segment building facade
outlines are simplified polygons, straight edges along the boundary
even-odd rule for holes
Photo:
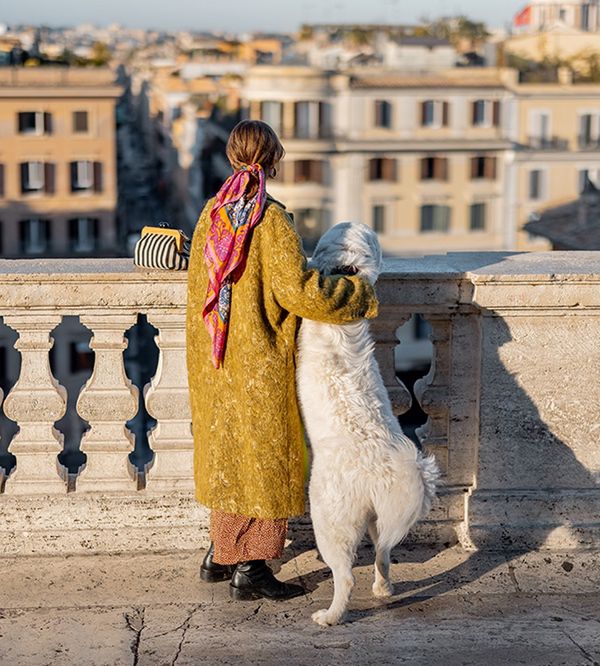
[[[113,84],[114,75],[110,69],[102,70],[42,67],[0,69],[0,244],[2,256],[10,258],[21,256],[91,256],[120,254],[116,215],[117,194],[115,104],[122,90]]]
[[[536,32],[550,29],[558,24],[578,30],[594,32],[600,30],[599,0],[530,0],[530,2],[515,15],[513,23],[516,29],[527,32]]]
[[[514,94],[512,119],[509,136],[514,147],[507,174],[509,197],[507,203],[509,207],[508,215],[515,233],[513,246],[520,249],[541,248],[546,241],[536,239],[522,229],[525,224],[538,216],[540,211],[578,198],[588,177],[595,185],[600,185],[600,87],[596,84],[574,84],[566,77],[560,83],[534,84],[515,84],[510,88]]]
[[[263,68],[253,69],[246,78],[244,94],[249,117],[267,120],[282,136],[287,153],[281,172],[269,189],[293,211],[298,228],[310,246],[328,226],[339,220],[362,220],[378,231],[384,250],[393,254],[439,251],[500,248],[505,246],[505,174],[510,145],[507,136],[507,101],[510,95],[496,70],[451,70],[437,75],[411,75],[370,72],[334,75],[311,68]]]
[[[430,75],[394,74],[372,70],[339,75],[308,67],[262,67],[252,69],[246,77],[243,97],[247,116],[267,121],[281,134],[287,154],[277,179],[269,185],[273,195],[287,204],[309,249],[326,228],[340,220],[361,220],[378,231],[384,250],[391,254],[488,250],[541,250],[549,248],[547,241],[527,233],[522,227],[543,208],[577,197],[587,177],[600,184],[600,89],[595,84],[575,83],[562,71],[559,83],[531,84],[519,82],[516,70],[489,68],[457,68]]]

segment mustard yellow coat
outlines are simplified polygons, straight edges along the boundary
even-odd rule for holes
[[[194,474],[197,500],[210,508],[262,519],[283,518],[302,514],[304,510],[304,441],[295,383],[295,346],[300,317],[332,323],[345,323],[359,318],[376,316],[378,304],[372,286],[356,277],[323,277],[315,270],[307,270],[300,239],[284,206],[269,197],[262,219],[252,232],[246,266],[242,276],[233,286],[228,336],[223,365],[216,370],[211,363],[210,338],[202,318],[202,310],[207,288],[207,274],[203,253],[213,200],[209,200],[201,214],[193,236],[188,276],[187,325],[187,362],[194,442]]]

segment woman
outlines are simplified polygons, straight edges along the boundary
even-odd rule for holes
[[[377,315],[377,302],[372,286],[356,277],[322,276],[315,270],[308,270],[299,237],[284,206],[266,195],[265,183],[285,153],[276,133],[262,121],[242,121],[231,131],[226,153],[234,171],[215,198],[208,201],[194,231],[188,274],[187,329],[187,357],[194,441],[194,474],[197,500],[211,509],[211,545],[200,570],[204,581],[230,580],[232,598],[289,598],[305,592],[300,586],[279,582],[265,562],[282,556],[288,518],[304,513],[305,446],[295,387],[295,341],[301,317],[332,323],[342,323]]]

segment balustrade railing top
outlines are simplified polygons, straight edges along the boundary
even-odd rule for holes
[[[381,304],[380,316],[371,324],[382,374],[397,414],[405,413],[415,398],[429,420],[417,432],[421,445],[435,453],[445,476],[437,508],[420,530],[421,538],[446,541],[458,537],[467,545],[490,548],[514,538],[538,546],[588,546],[598,544],[600,449],[597,445],[600,347],[600,252],[525,253],[465,253],[387,260],[377,288]],[[81,551],[196,547],[205,537],[206,515],[193,498],[193,457],[185,359],[186,273],[137,270],[129,259],[33,260],[0,260],[0,315],[17,336],[16,348],[21,359],[18,379],[3,399],[3,411],[20,429],[7,448],[16,458],[16,466],[3,484],[0,553]],[[87,459],[74,484],[67,485],[58,460],[64,444],[55,424],[64,415],[68,396],[51,372],[49,360],[53,331],[64,316],[74,315],[92,332],[93,372],[76,399],[77,413],[90,424],[79,445]],[[415,383],[413,393],[397,380],[397,329],[417,312],[430,323],[434,357],[429,372]],[[142,312],[157,330],[158,366],[155,375],[139,394],[124,370],[125,335]],[[125,424],[137,413],[140,398],[157,424],[148,435],[153,456],[143,489],[135,483],[128,455],[133,449],[133,436]]]

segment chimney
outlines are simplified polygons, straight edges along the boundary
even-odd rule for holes
[[[559,84],[564,85],[571,85],[573,82],[573,74],[571,69],[568,67],[561,66],[563,67],[559,67],[557,72]]]

